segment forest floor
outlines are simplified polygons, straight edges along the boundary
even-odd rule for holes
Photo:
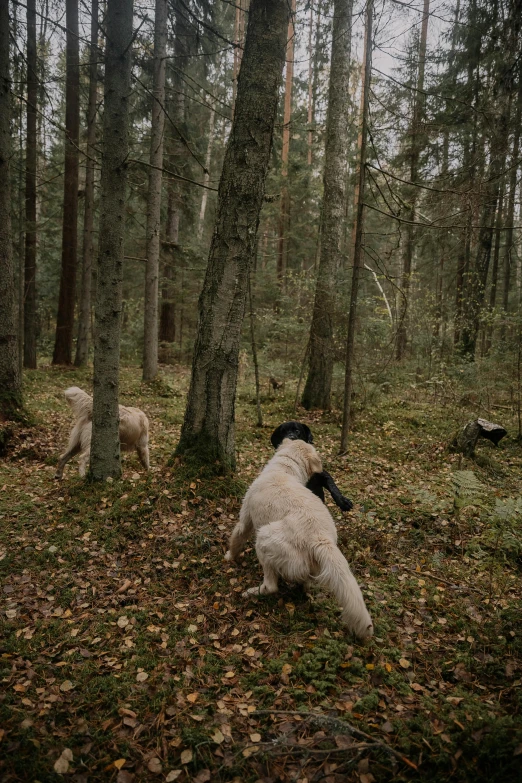
[[[519,781],[522,767],[522,555],[521,446],[509,434],[496,449],[483,440],[478,461],[461,463],[446,447],[456,429],[478,415],[500,420],[512,434],[517,431],[508,402],[499,398],[487,410],[470,407],[455,388],[393,388],[358,410],[348,456],[338,457],[339,414],[293,414],[293,394],[264,400],[265,428],[256,428],[251,389],[239,389],[237,412],[238,475],[230,479],[188,475],[182,465],[169,463],[180,431],[188,381],[187,371],[164,371],[160,382],[143,386],[138,369],[122,370],[122,402],[143,407],[151,421],[151,471],[145,475],[134,455],[125,455],[123,481],[90,486],[79,478],[75,461],[67,466],[61,484],[52,479],[58,454],[64,450],[72,422],[62,391],[74,383],[90,390],[87,371],[44,368],[27,375],[25,395],[35,426],[18,432],[0,468],[0,565],[2,597],[0,627],[0,778],[4,781],[146,781],[324,782],[361,781]],[[287,584],[277,596],[245,600],[240,592],[260,581],[261,571],[251,546],[237,567],[222,559],[246,487],[273,453],[268,440],[274,426],[293,417],[308,422],[327,468],[356,506],[347,515],[330,506],[338,527],[340,545],[360,582],[377,630],[372,641],[361,647],[343,632],[336,603],[316,589],[311,597]]]

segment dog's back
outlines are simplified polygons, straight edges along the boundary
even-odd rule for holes
[[[92,420],[92,398],[84,391],[78,387],[74,386],[65,390],[64,395],[73,412],[74,417],[77,421],[82,419],[88,421]]]

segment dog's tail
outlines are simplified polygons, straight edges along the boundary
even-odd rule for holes
[[[75,419],[79,420],[83,418],[90,420],[92,419],[92,408],[93,404],[92,399],[88,394],[78,387],[70,387],[64,391],[65,397],[73,412]]]
[[[346,560],[336,545],[329,541],[323,541],[313,547],[314,556],[321,570],[316,580],[331,592],[337,599],[343,610],[342,617],[344,623],[362,640],[373,636],[373,622],[367,609],[360,589],[355,578],[352,573]]]

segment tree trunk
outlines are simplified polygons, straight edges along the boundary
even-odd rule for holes
[[[83,236],[83,259],[77,344],[76,348],[75,365],[79,367],[86,365],[88,361],[91,314],[92,266],[94,254],[94,203],[96,127],[98,50],[98,0],[92,0],[91,7],[91,27],[89,77],[89,91],[87,113],[87,146],[84,217]]]
[[[352,282],[346,348],[345,386],[344,391],[343,420],[341,438],[341,453],[346,452],[348,443],[348,435],[350,427],[351,399],[353,384],[354,356],[356,317],[360,271],[362,264],[362,254],[366,160],[367,133],[371,76],[372,46],[373,0],[368,0],[366,8],[366,24],[362,78],[361,115],[358,142],[359,155],[358,174],[354,204],[356,212],[354,231]]]
[[[25,237],[24,302],[24,368],[37,368],[36,336],[37,332],[36,315],[36,220],[37,198],[36,180],[37,170],[37,107],[38,85],[36,35],[36,0],[27,0],[27,124],[25,182],[25,209],[26,231]]]
[[[133,0],[107,0],[105,69],[100,224],[95,322],[93,416],[93,427],[89,477],[94,480],[104,480],[109,477],[117,478],[121,475],[118,398],[119,385],[120,330],[124,245],[126,180],[127,176],[129,99],[130,93]]]
[[[424,0],[423,15],[419,45],[419,61],[411,129],[410,176],[411,187],[408,207],[405,213],[405,219],[410,222],[404,224],[403,230],[404,234],[402,265],[402,306],[398,317],[396,357],[399,361],[403,359],[407,347],[408,315],[412,266],[415,246],[415,229],[416,209],[418,194],[418,190],[415,184],[418,178],[419,159],[422,147],[421,132],[421,125],[424,115],[424,82],[430,0]]]
[[[207,148],[205,160],[205,170],[203,181],[203,185],[208,185],[210,178],[210,171],[212,151],[214,141],[215,129],[215,101],[211,101]],[[198,240],[201,240],[203,233],[207,202],[209,193],[208,188],[204,188],[202,195],[197,234]]]
[[[320,229],[321,247],[310,336],[310,357],[308,374],[301,402],[306,409],[316,408],[329,409],[334,358],[333,326],[336,300],[337,274],[341,264],[347,189],[347,164],[349,149],[349,132],[351,109],[349,87],[352,14],[352,0],[335,0],[326,134],[325,163],[323,181],[323,200]]]
[[[71,365],[72,359],[75,302],[76,294],[78,189],[79,163],[79,68],[78,0],[66,0],[66,25],[67,29],[66,48],[66,94],[64,188],[64,194],[61,272],[55,342],[53,357],[53,364]]]
[[[308,50],[309,63],[308,72],[308,99],[307,118],[308,128],[307,141],[308,149],[307,160],[308,166],[312,166],[313,146],[313,137],[312,124],[314,119],[313,112],[314,107],[313,94],[313,31],[314,9],[313,0],[310,0],[310,12],[309,27]]]
[[[175,191],[176,186],[173,179],[169,180],[168,195],[167,218],[164,251],[165,258],[163,266],[162,297],[161,303],[159,337],[160,343],[161,361],[167,363],[172,362],[171,345],[174,341],[176,336],[175,319],[175,288],[174,284],[175,274],[175,255],[178,244],[179,224],[179,212],[177,208],[177,197]]]
[[[294,45],[295,31],[294,24],[296,4],[296,0],[291,0],[291,15],[288,27],[286,57],[285,92],[283,120],[283,128],[281,162],[281,175],[282,179],[281,192],[279,224],[277,267],[277,274],[278,284],[283,288],[286,271],[286,263],[290,205],[289,201],[288,180],[288,168],[292,103],[293,68],[294,62]]]
[[[495,241],[491,279],[489,305],[490,318],[492,318],[496,304],[496,298],[498,282],[498,276],[500,252],[502,230],[503,218],[504,186],[502,182],[500,190],[496,222]],[[493,324],[490,322],[485,325],[484,332],[484,346],[483,355],[487,355],[491,349],[493,334]],[[503,168],[505,165],[505,158],[503,162]]]
[[[167,0],[155,0],[154,64],[150,159],[146,238],[147,245],[146,254],[147,259],[145,287],[144,322],[143,380],[150,381],[156,377],[158,370],[158,303],[159,281],[160,229],[162,174],[165,113],[165,87],[167,28]]]
[[[240,334],[244,316],[249,274],[255,252],[259,217],[263,201],[283,66],[289,10],[286,0],[251,0],[244,54],[238,81],[238,92],[233,123],[226,151],[219,188],[216,219],[205,280],[199,302],[199,323],[194,352],[188,401],[177,454],[188,456],[196,463],[228,469],[235,466],[234,413]]]
[[[11,184],[10,180],[11,136],[10,120],[11,116],[11,106],[9,62],[9,4],[3,1],[0,5],[0,423],[19,415],[22,406],[21,379],[19,363],[17,325],[16,296],[11,225]]]
[[[506,220],[507,227],[505,239],[504,263],[503,292],[502,302],[504,311],[507,314],[509,307],[509,296],[511,281],[512,260],[514,243],[514,237],[513,224],[515,217],[515,207],[517,183],[517,173],[519,169],[518,163],[520,144],[520,139],[522,120],[522,68],[519,67],[518,74],[519,83],[514,122],[514,130],[513,149],[511,159],[511,169],[509,183],[509,191]],[[503,327],[502,335],[506,334]]]

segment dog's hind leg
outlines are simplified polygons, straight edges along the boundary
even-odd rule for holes
[[[92,430],[92,422],[88,422],[82,431],[81,436],[81,454],[79,460],[79,473],[82,478],[86,475],[87,468],[90,457],[90,453]]]
[[[74,427],[71,433],[67,450],[65,453],[60,456],[56,472],[54,478],[59,479],[63,478],[63,471],[66,464],[70,459],[80,452],[81,448],[81,435],[82,425],[78,422]]]
[[[251,518],[247,508],[244,503],[240,511],[240,518],[231,535],[229,543],[229,549],[224,558],[229,561],[234,561],[243,549],[244,545],[253,533],[253,526]]]
[[[147,470],[149,470],[150,463],[149,462],[149,451],[147,443],[142,443],[138,442],[136,445],[136,450],[140,461],[143,467]]]
[[[273,594],[278,592],[278,575],[268,563],[263,563],[263,569],[264,579],[262,584],[258,587],[254,587],[250,588],[243,593],[243,597],[248,597],[252,595],[264,595]]]

